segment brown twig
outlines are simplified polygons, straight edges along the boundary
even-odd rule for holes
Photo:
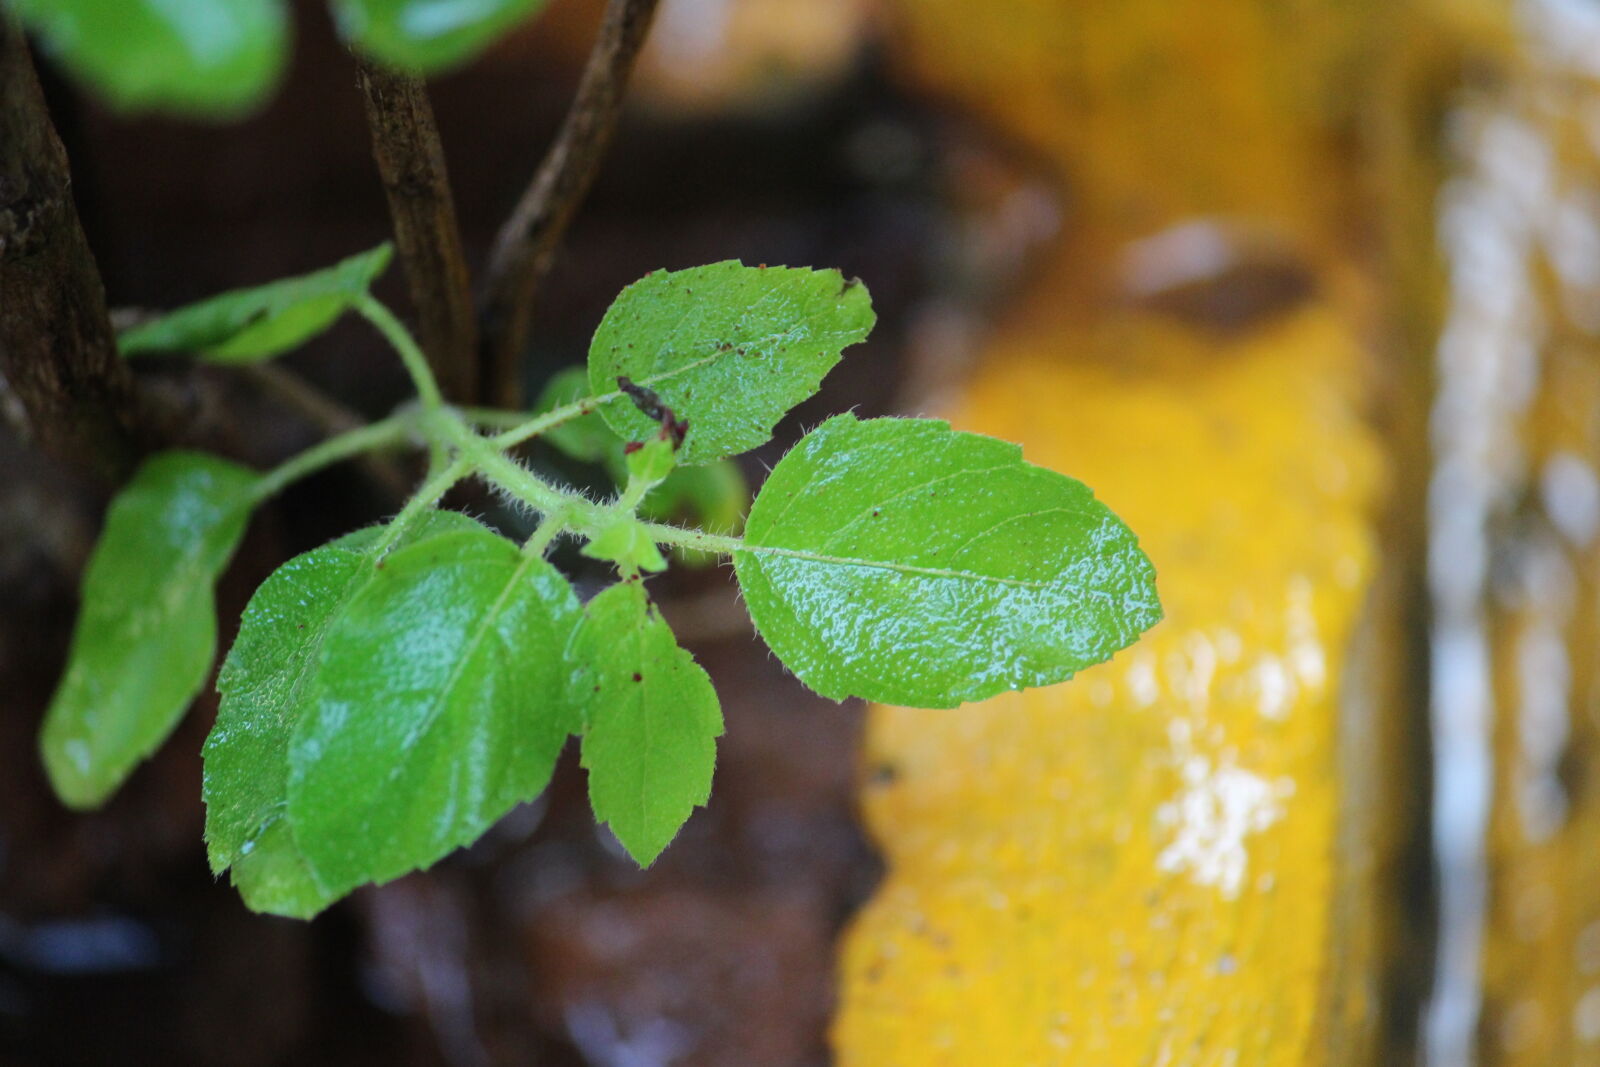
[[[378,67],[358,57],[358,71],[376,163],[386,194],[402,266],[417,313],[420,343],[447,398],[469,404],[478,399],[477,321],[444,156],[426,87],[420,79]]]
[[[72,200],[70,174],[65,151],[53,127],[20,27],[0,12],[0,375],[25,416],[27,434],[48,452],[71,462],[87,462],[111,478],[123,474],[137,457],[140,415],[132,374],[118,356],[106,308],[103,285]]]
[[[599,36],[589,56],[574,99],[561,128],[525,193],[497,236],[484,287],[480,321],[483,334],[481,367],[486,400],[504,407],[521,406],[521,358],[528,339],[534,295],[549,270],[565,230],[591,184],[616,126],[627,82],[658,5],[658,0],[608,0]]]

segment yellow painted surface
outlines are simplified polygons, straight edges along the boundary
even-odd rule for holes
[[[1155,565],[1167,619],[1137,645],[1069,683],[944,712],[874,707],[868,721],[861,803],[887,862],[887,878],[845,937],[833,1045],[845,1067],[1074,1064],[1237,1066],[1380,1063],[1377,1030],[1384,904],[1376,894],[1394,837],[1385,830],[1390,731],[1416,709],[1396,708],[1398,579],[1379,553],[1387,488],[1416,480],[1389,468],[1369,414],[1378,375],[1367,330],[1377,307],[1363,212],[1369,196],[1350,135],[1378,25],[1369,4],[1224,0],[1199,8],[1165,0],[909,0],[896,6],[900,68],[1032,152],[1061,184],[1064,226],[1045,273],[982,349],[975,370],[942,411],[961,427],[1021,441],[1030,460],[1081,477],[1138,532]],[[1265,294],[1261,305],[1224,329],[1213,299]],[[1210,241],[1229,264],[1190,271],[1183,259]]]
[[[1344,207],[1361,192],[1352,180],[1329,180],[1331,171],[1349,170],[1351,117],[1362,107],[1386,28],[1373,13],[1401,7],[1376,0],[1213,0],[1202,9],[1174,0],[896,0],[891,6],[897,64],[911,79],[1043,157],[1069,190],[1070,226],[1130,236],[1198,213],[1262,220],[1295,239],[1355,237]]]
[[[1067,684],[944,713],[875,708],[867,740],[865,813],[889,863],[889,877],[845,942],[843,1004],[834,1035],[842,1064],[1300,1064],[1316,1062],[1328,1038],[1341,801],[1338,751],[1341,673],[1374,568],[1371,518],[1379,477],[1374,441],[1356,413],[1361,355],[1337,316],[1311,305],[1233,345],[1210,344],[1160,322],[1131,320],[1052,335],[1062,349],[1162,353],[1137,371],[1062,359],[1019,338],[998,343],[954,418],[959,425],[1025,441],[1029,460],[1079,475],[1135,527],[1157,567],[1167,619],[1131,651]]]

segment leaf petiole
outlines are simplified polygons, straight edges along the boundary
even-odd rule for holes
[[[492,445],[502,450],[508,449],[573,420],[595,412],[602,406],[619,398],[623,395],[619,390],[600,395],[585,397],[558,407],[532,418],[520,417],[507,429],[489,440]],[[496,416],[504,414],[476,409],[465,413],[476,421],[486,421],[479,416]]]
[[[404,324],[383,304],[369,295],[363,295],[354,302],[355,309],[383,334],[400,357],[417,390],[419,398],[426,410],[438,410],[444,406],[442,394],[424,353]]]
[[[601,506],[573,491],[559,488],[537,477],[503,454],[492,439],[487,439],[474,431],[453,411],[441,410],[423,424],[430,436],[440,438],[457,449],[460,457],[469,467],[520,499],[542,515],[564,513],[583,531],[587,531],[603,510]]]
[[[568,527],[568,517],[565,511],[554,511],[545,515],[523,546],[523,554],[531,556],[543,556],[549,545]]]
[[[458,457],[441,471],[427,480],[417,491],[390,523],[374,546],[374,555],[380,556],[400,540],[413,521],[435,505],[446,492],[465,477],[469,471],[469,464],[463,459]]]
[[[412,428],[412,419],[402,414],[350,430],[328,439],[292,457],[262,476],[251,492],[251,504],[257,504],[276,494],[294,482],[330,465],[365,452],[406,442]]]
[[[642,522],[642,526],[656,543],[698,550],[720,556],[729,556],[735,551],[748,547],[743,538],[712,533],[707,531],[651,522]]]

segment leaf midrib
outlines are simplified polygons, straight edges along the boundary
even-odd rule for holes
[[[1039,581],[1009,578],[966,571],[833,555],[775,546],[755,545],[746,540],[737,551],[799,559],[823,564],[871,568],[927,577],[972,581],[1042,591],[1061,589],[1071,590],[1109,600],[1111,595],[1105,591],[1059,580]]]

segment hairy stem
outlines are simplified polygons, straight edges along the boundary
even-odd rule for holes
[[[417,314],[420,342],[446,396],[461,403],[475,399],[479,384],[476,319],[472,301],[469,273],[462,246],[444,155],[425,84],[418,78],[382,68],[358,57],[357,68],[377,167],[385,191],[401,262]]]
[[[666,524],[648,522],[642,524],[653,540],[657,543],[695,549],[721,556],[731,555],[734,551],[748,547],[742,538],[710,533],[702,530],[679,527]]]
[[[659,0],[609,0],[597,40],[587,61],[575,98],[558,134],[525,193],[497,236],[483,293],[481,320],[483,336],[484,397],[507,409],[521,406],[521,359],[529,334],[534,296],[552,264],[563,233],[590,186],[614,131],[628,79],[655,12]]]
[[[423,406],[431,411],[443,407],[443,397],[423,352],[409,331],[382,303],[369,296],[363,296],[355,305],[358,311],[384,335],[400,357],[413,381]]]
[[[551,543],[568,526],[568,517],[565,511],[558,510],[546,514],[525,544],[523,550],[525,554],[543,556]]]
[[[411,431],[411,419],[398,416],[393,416],[382,421],[350,430],[326,440],[294,456],[269,472],[258,482],[253,495],[254,501],[259,502],[279,492],[290,484],[336,462],[379,448],[402,443]]]
[[[375,545],[375,553],[380,556],[396,543],[405,532],[409,525],[424,512],[435,506],[445,493],[465,477],[470,467],[464,459],[458,458],[424,483],[389,524]]]
[[[473,469],[518,498],[542,515],[564,514],[582,531],[590,532],[605,509],[578,493],[549,484],[511,460],[489,440],[476,433],[452,412],[444,411],[436,413],[426,424],[429,433],[439,435],[458,450],[460,457]]]
[[[593,412],[601,405],[622,395],[616,392],[598,397],[588,397],[553,409],[532,419],[520,418],[515,425],[494,437],[491,442],[498,448],[509,449],[529,439],[540,435],[565,423]]]

